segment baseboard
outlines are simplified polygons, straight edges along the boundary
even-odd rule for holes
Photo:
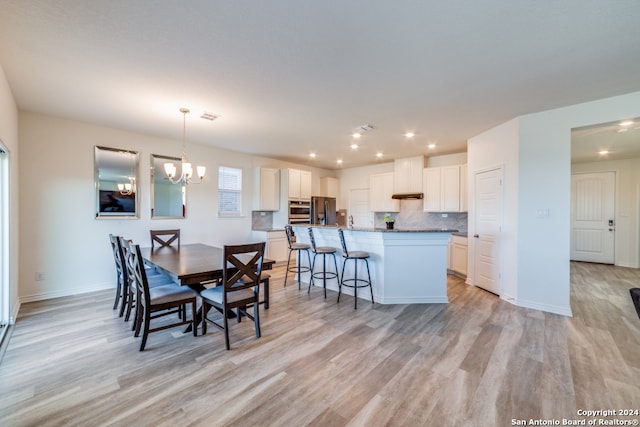
[[[570,308],[561,307],[552,305],[542,304],[535,302],[518,299],[515,299],[514,304],[520,307],[528,308],[551,313],[565,316],[572,317],[572,312]]]
[[[98,284],[90,288],[85,288],[79,289],[75,288],[71,289],[66,289],[49,292],[46,292],[23,296],[19,298],[20,303],[25,303],[38,301],[45,300],[62,297],[77,295],[104,290],[113,289],[115,290],[113,283],[108,283],[104,284]]]

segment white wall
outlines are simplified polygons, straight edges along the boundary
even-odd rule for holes
[[[563,314],[570,315],[569,257],[570,249],[570,174],[571,128],[613,121],[640,116],[640,91],[624,95],[519,117],[514,124],[518,128],[517,205],[505,207],[505,220],[517,225],[517,284],[506,283],[507,277],[502,278],[506,289],[516,288],[515,303],[522,306]],[[505,156],[501,150],[509,148],[508,138],[497,138],[492,148],[486,132],[479,137],[469,140],[469,159],[470,171],[476,170],[475,157],[484,148],[487,161],[494,159],[494,163],[499,164]],[[540,218],[536,214],[540,208],[549,209],[550,216]],[[482,146],[483,139],[486,146]]]
[[[186,220],[150,219],[150,154],[180,155],[181,142],[33,113],[21,112],[19,120],[21,156],[20,181],[21,236],[20,255],[20,301],[28,301],[72,294],[113,287],[115,282],[113,261],[108,242],[108,233],[122,235],[146,246],[149,242],[149,228],[181,228],[181,243],[199,242],[215,245],[243,242],[251,239],[251,209],[253,186],[253,171],[255,166],[292,167],[313,171],[312,189],[319,192],[319,176],[331,176],[335,172],[194,144],[187,144],[187,154],[194,164],[207,166],[207,176],[202,184],[188,186]],[[95,219],[95,201],[93,152],[96,145],[135,150],[141,153],[138,189],[140,197],[140,220]],[[221,165],[242,168],[244,189],[243,217],[230,219],[217,217],[217,168]],[[44,273],[44,281],[35,281],[36,272]]]
[[[640,186],[640,158],[620,160],[603,160],[595,162],[572,164],[572,174],[600,172],[615,172],[616,176],[615,211],[615,265],[625,267],[636,268],[640,267],[638,248],[638,227],[639,217],[638,206],[640,202],[637,197]]]
[[[475,192],[475,174],[497,168],[501,168],[503,176],[503,222],[501,235],[499,243],[499,257],[501,276],[501,298],[511,301],[515,301],[518,294],[517,281],[518,267],[518,255],[517,251],[518,237],[518,222],[517,218],[518,206],[518,157],[519,123],[518,119],[514,119],[468,140],[468,190],[469,197],[468,234],[472,236],[477,232],[474,221],[475,209],[473,196]],[[475,284],[475,277],[474,256],[476,240],[471,237],[468,240],[468,272],[467,283]]]
[[[19,157],[18,122],[18,110],[2,67],[0,65],[0,138],[9,153],[9,247],[12,249],[9,254],[9,300],[10,322],[14,323],[19,307],[19,259],[18,255],[19,239],[19,205],[18,201],[19,187]]]

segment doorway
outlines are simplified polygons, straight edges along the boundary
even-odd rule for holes
[[[9,221],[9,173],[8,152],[0,140],[0,344],[6,333],[9,321]]]
[[[476,173],[474,177],[475,182],[474,205],[475,209],[474,220],[475,233],[473,236],[475,248],[474,252],[474,259],[475,285],[497,295],[501,295],[500,264],[500,248],[499,235],[501,230],[503,197],[502,190],[502,178],[503,174],[502,167]]]
[[[615,172],[595,172],[587,173],[573,174],[571,178],[571,260],[589,262],[615,264],[615,184],[616,176]]]

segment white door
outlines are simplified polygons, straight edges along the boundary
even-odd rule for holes
[[[374,223],[373,214],[369,209],[369,189],[352,189],[349,193],[348,215],[353,216],[353,225],[357,227],[373,227]]]
[[[474,200],[475,212],[474,216],[475,232],[473,236],[475,249],[474,256],[475,285],[499,295],[501,291],[500,280],[499,237],[502,220],[502,169],[500,168],[475,174],[475,189]]]
[[[615,202],[614,198],[615,186],[615,172],[602,172],[598,173],[588,173],[572,175],[571,231],[571,260],[614,264],[615,214]]]

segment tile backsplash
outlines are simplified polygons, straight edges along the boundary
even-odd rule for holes
[[[273,212],[267,211],[252,211],[252,229],[257,230],[267,230],[273,228]]]
[[[467,216],[469,215],[465,212],[460,213],[456,212],[451,213],[447,213],[445,218],[442,213],[423,212],[423,200],[405,199],[407,200],[400,200],[400,212],[396,213],[390,213],[396,220],[395,227],[412,229],[423,228],[443,228],[456,229],[462,231],[466,231],[468,226]],[[374,226],[382,228],[386,226],[382,219],[385,214],[384,212],[375,213]]]

